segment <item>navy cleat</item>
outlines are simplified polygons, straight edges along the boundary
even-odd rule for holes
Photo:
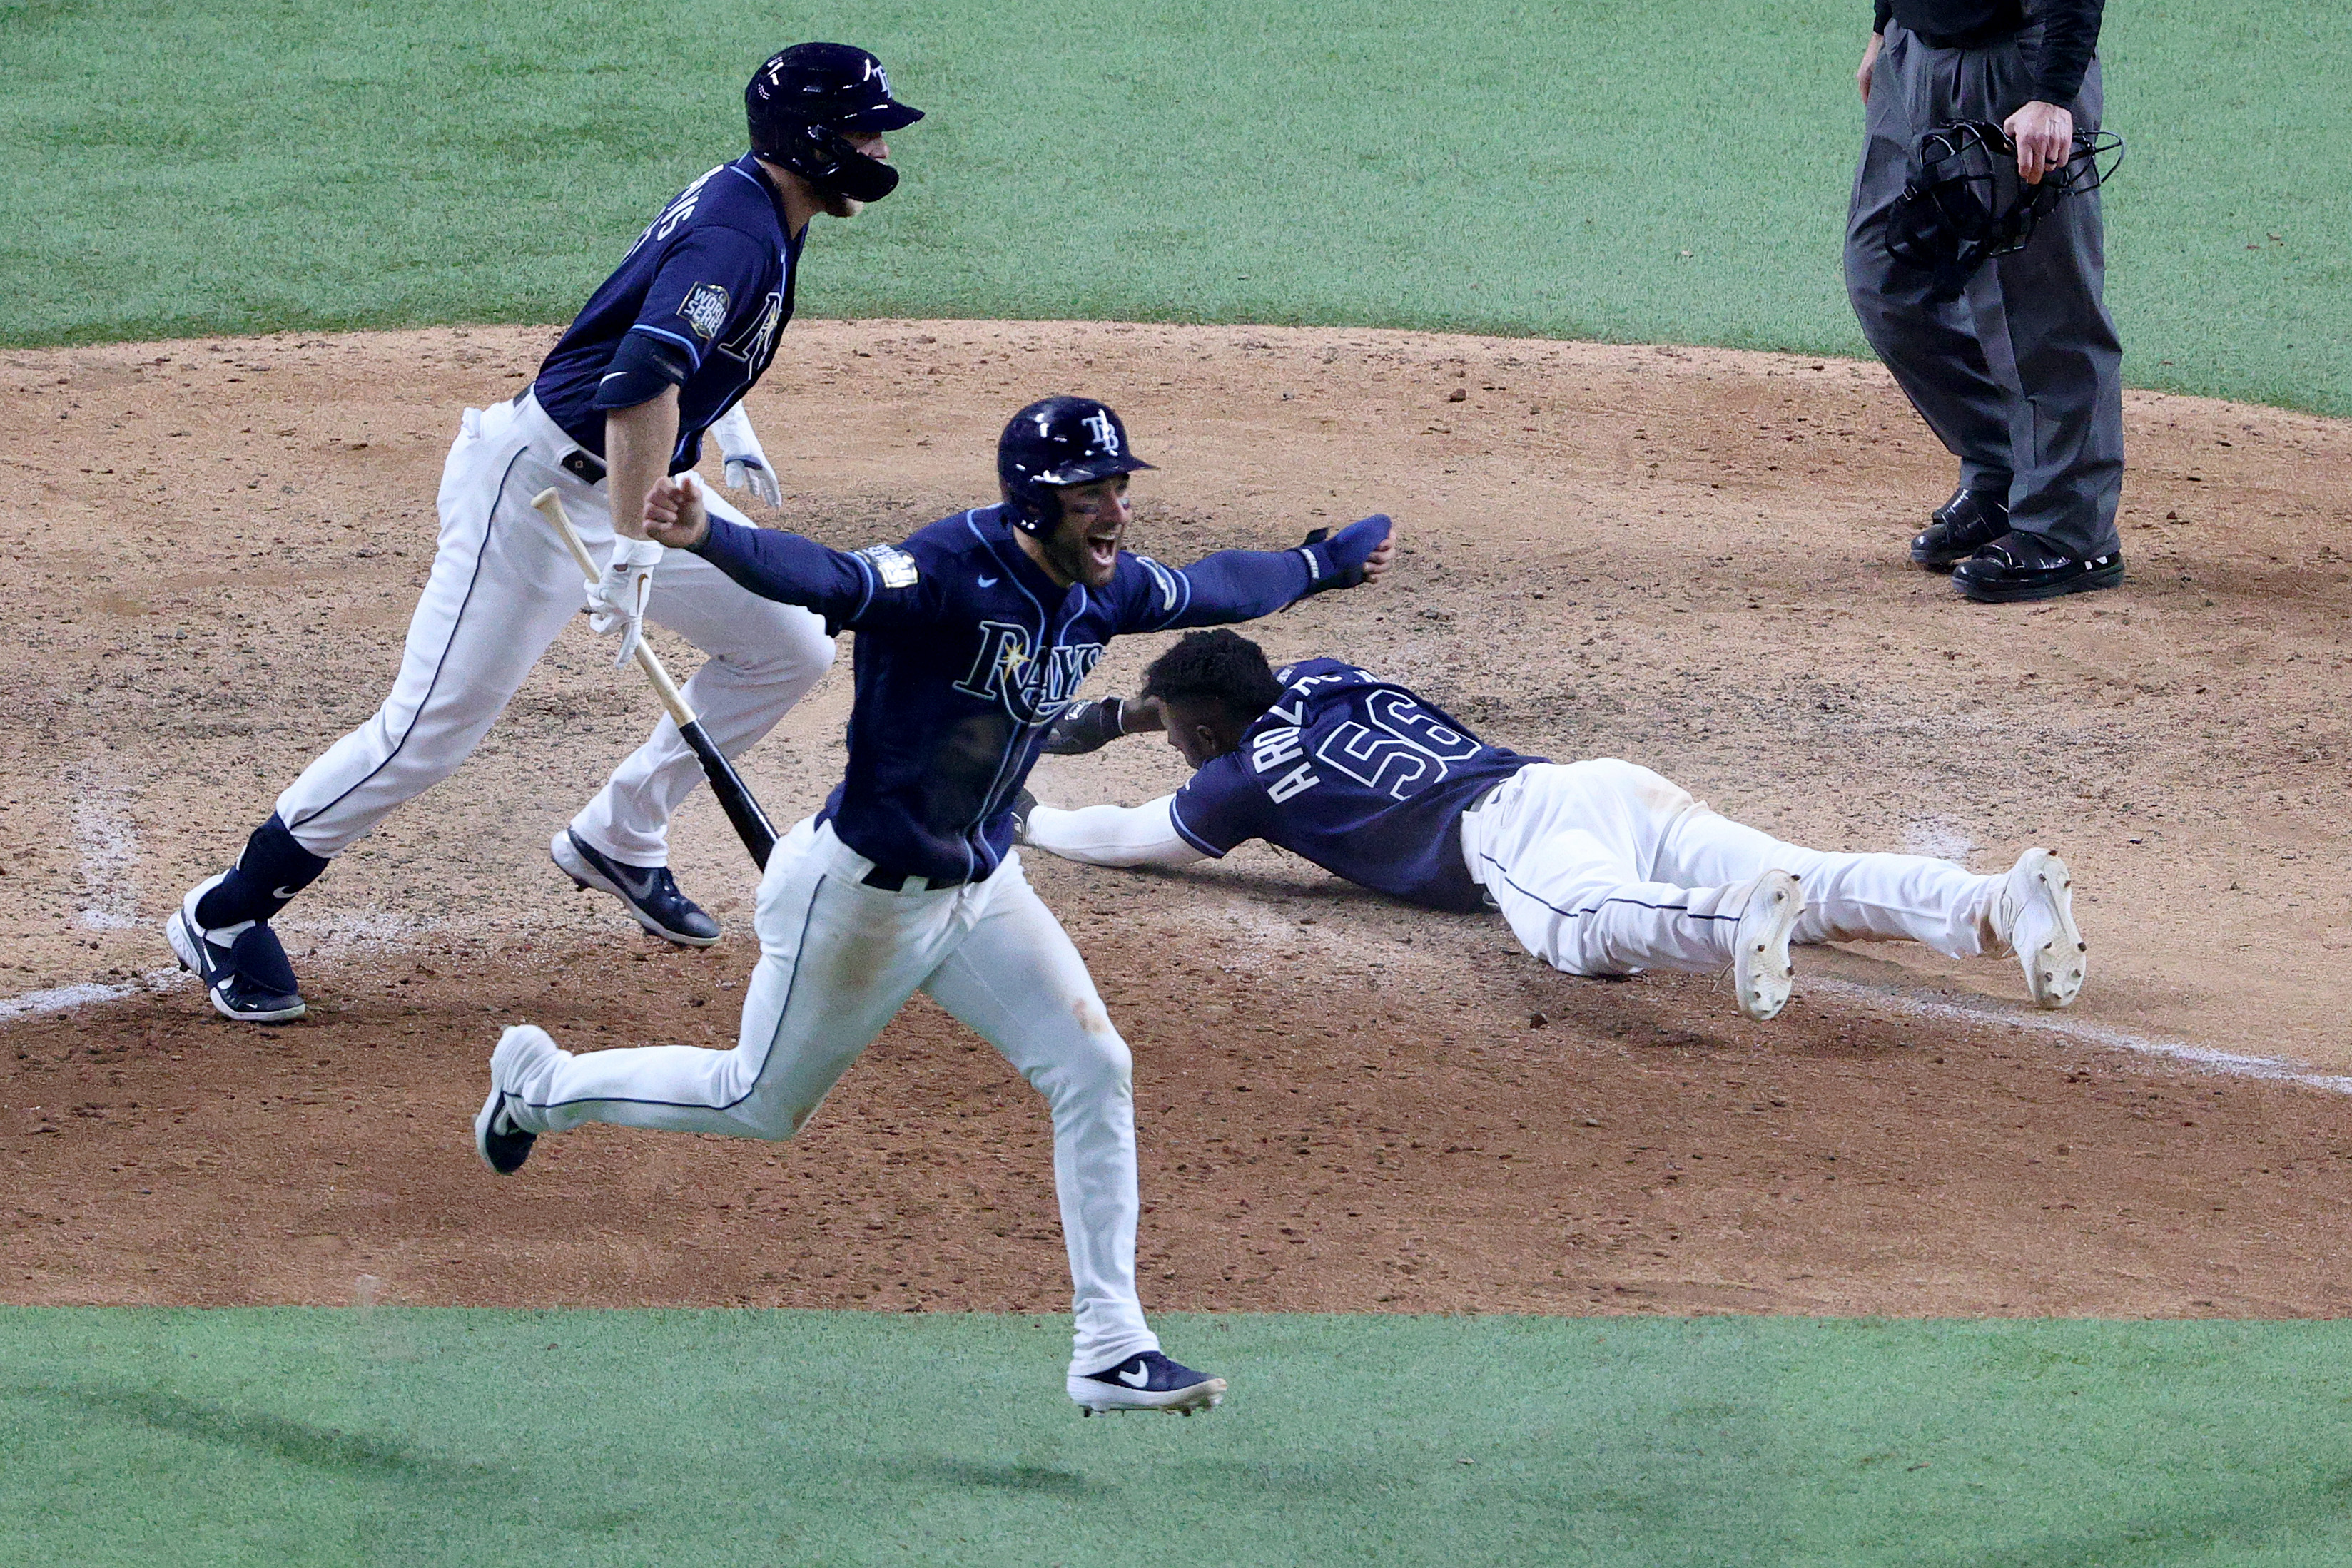
[[[528,1058],[558,1050],[545,1031],[533,1025],[508,1027],[494,1050],[490,1061],[491,1090],[474,1123],[478,1155],[488,1167],[499,1176],[514,1175],[528,1159],[537,1135],[515,1125],[508,1103],[515,1092],[508,1086]]]
[[[648,932],[678,946],[709,946],[720,939],[721,928],[718,922],[680,892],[668,867],[634,867],[614,861],[589,845],[567,828],[556,833],[550,844],[551,858],[579,887],[606,892],[620,899],[633,918]]]
[[[240,1021],[272,1024],[298,1019],[308,1010],[280,940],[266,921],[249,921],[206,930],[195,918],[200,899],[225,880],[225,874],[209,880],[189,892],[166,925],[166,936],[182,968],[196,973],[215,1009],[223,1017]]]
[[[1068,1396],[1081,1406],[1082,1415],[1154,1409],[1186,1416],[1217,1407],[1227,1391],[1226,1380],[1189,1369],[1156,1351],[1139,1354],[1096,1374],[1066,1376]]]

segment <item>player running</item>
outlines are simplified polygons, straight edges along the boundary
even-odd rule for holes
[[[1654,771],[1611,758],[1561,765],[1490,747],[1412,692],[1334,659],[1309,659],[1273,671],[1256,643],[1227,631],[1188,634],[1149,667],[1139,703],[1112,698],[1075,707],[1053,727],[1046,751],[1090,752],[1118,735],[1161,729],[1196,772],[1180,790],[1139,806],[1061,810],[1028,803],[1022,841],[1067,859],[1100,865],[1176,867],[1223,855],[1247,839],[1265,839],[1349,881],[1416,904],[1459,912],[1497,907],[1528,951],[1570,975],[1624,975],[1649,967],[1699,974],[1732,967],[1740,1010],[1759,1021],[1776,1016],[1792,989],[1790,943],[1914,939],[1950,957],[2013,953],[2039,1007],[2068,1007],[2084,981],[2085,947],[2072,916],[2069,873],[2051,850],[2028,849],[2005,875],[1977,876],[1948,862],[1903,854],[1830,852],[1798,847],[1724,817]]]
[[[490,1057],[491,1090],[475,1123],[478,1154],[500,1175],[520,1168],[537,1135],[592,1123],[784,1140],[806,1124],[835,1082],[919,988],[995,1046],[1047,1099],[1053,1121],[1056,1190],[1074,1287],[1076,1331],[1066,1390],[1085,1411],[1213,1408],[1227,1385],[1165,1357],[1138,1301],[1133,1260],[1139,1208],[1130,1057],[1069,937],[1024,879],[1011,810],[1046,731],[1116,634],[1262,617],[1312,593],[1380,577],[1391,556],[1389,519],[1374,516],[1290,552],[1219,552],[1179,571],[1123,550],[1129,474],[1141,468],[1113,411],[1092,400],[1055,397],[1021,411],[999,443],[1002,504],[952,515],[893,545],[840,553],[797,536],[708,517],[692,477],[656,486],[647,505],[648,530],[764,596],[807,606],[857,633],[847,772],[823,809],[780,841],[761,879],[754,924],[762,945],[732,1051],[666,1046],[570,1054],[535,1026],[508,1029]]]
[[[818,212],[847,219],[897,185],[883,134],[919,120],[921,112],[895,100],[880,63],[860,48],[812,42],[767,60],[745,89],[751,152],[701,176],[666,205],[554,347],[529,389],[487,411],[466,410],[439,486],[439,543],[393,690],[377,714],[326,750],[284,791],[232,869],[190,890],[165,928],[182,967],[195,969],[222,1016],[267,1024],[301,1017],[307,1004],[270,920],[339,855],[399,807],[453,773],[485,735],[533,664],[582,607],[582,577],[562,541],[528,502],[553,486],[591,548],[611,558],[587,599],[594,630],[621,639],[616,666],[628,663],[648,617],[710,654],[685,692],[721,753],[735,758],[760,739],[831,665],[834,646],[816,616],[749,593],[700,557],[665,550],[636,522],[656,481],[695,466],[706,431],[718,438],[728,480],[777,504],[782,495],[739,402],[769,366],[792,308],[807,225]],[[551,844],[556,865],[581,884],[614,894],[646,931],[686,946],[716,943],[719,925],[679,891],[668,868],[667,821],[703,777],[692,753],[667,717]],[[711,507],[737,525],[748,519],[714,498]]]

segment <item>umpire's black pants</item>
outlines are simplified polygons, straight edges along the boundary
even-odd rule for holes
[[[2120,549],[2116,522],[2123,470],[2119,342],[2103,300],[2103,230],[2097,193],[2068,196],[2045,217],[2026,249],[1983,265],[1958,301],[1929,303],[1929,275],[1896,265],[1885,249],[1887,218],[1913,168],[1921,136],[1935,126],[1962,120],[2002,121],[2031,98],[2035,28],[1982,48],[1937,48],[1890,22],[1876,63],[1867,108],[1865,145],[1853,191],[1845,253],[1848,291],[1866,337],[1935,434],[1959,459],[1962,485],[2008,496],[2012,528],[2042,536],[2078,559]],[[2103,107],[2099,67],[2095,60],[2071,109],[2079,130],[2096,130]]]

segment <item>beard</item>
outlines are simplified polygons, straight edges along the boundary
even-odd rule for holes
[[[1039,537],[1041,551],[1058,574],[1092,590],[1103,589],[1114,579],[1117,568],[1116,555],[1108,562],[1098,560],[1087,544],[1084,529],[1065,519],[1052,533]]]
[[[830,215],[842,219],[854,218],[864,210],[866,203],[835,192],[824,192],[823,195],[823,210]]]

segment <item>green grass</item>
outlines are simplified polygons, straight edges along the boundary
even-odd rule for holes
[[[25,345],[184,334],[565,319],[666,194],[740,143],[740,83],[768,48],[800,36],[851,37],[883,53],[904,95],[934,116],[896,138],[907,186],[865,220],[822,235],[801,299],[807,313],[1360,324],[1862,353],[1838,276],[1838,235],[1860,118],[1849,78],[1865,26],[1859,0],[1574,0],[1400,5],[1386,0],[1174,0],[810,5],[779,12],[707,0],[620,7],[572,0],[0,1],[0,343]],[[2110,202],[2115,303],[2133,382],[2352,413],[2352,8],[2241,0],[2139,0],[2108,17],[2110,121],[2133,145]]]
[[[1079,1420],[1058,1389],[1065,1326],[1056,1319],[797,1312],[17,1310],[0,1312],[0,1528],[7,1561],[52,1564],[1896,1564],[1985,1568],[2332,1564],[2352,1558],[2352,1328],[2340,1324],[1167,1317],[1171,1349],[1234,1377],[1229,1405],[1208,1418]]]

